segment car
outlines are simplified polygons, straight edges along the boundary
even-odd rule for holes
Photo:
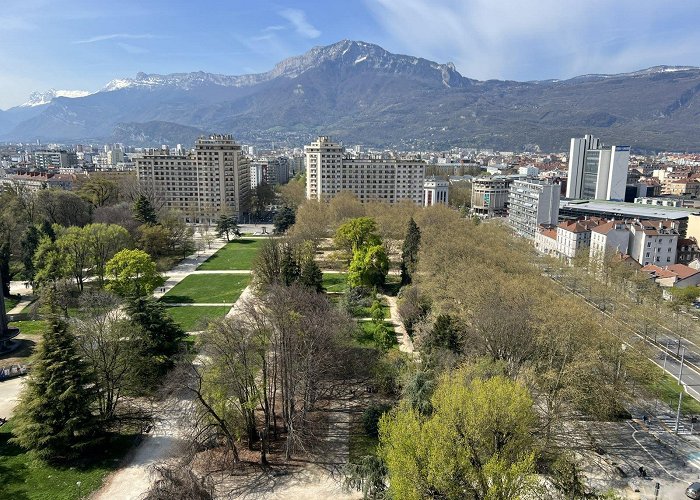
[[[700,482],[693,482],[686,488],[685,493],[687,497],[696,500],[700,499]]]

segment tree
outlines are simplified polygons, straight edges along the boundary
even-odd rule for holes
[[[0,292],[5,297],[10,297],[10,280],[11,282],[10,263],[11,255],[9,242],[5,241],[0,246]]]
[[[132,250],[126,249],[118,252],[106,263],[106,272],[110,278],[106,288],[123,297],[140,296],[149,295],[165,281],[157,270],[155,264],[147,253],[140,250]]]
[[[350,255],[365,247],[380,245],[381,241],[377,233],[377,229],[375,221],[371,218],[367,217],[360,217],[351,219],[339,226],[336,231],[334,240],[335,246],[344,250]]]
[[[402,248],[401,279],[403,285],[411,283],[413,274],[414,274],[417,266],[418,257],[418,253],[420,246],[421,235],[420,230],[412,217],[411,217],[409,221]]]
[[[34,282],[41,287],[48,284],[55,289],[58,281],[70,275],[70,268],[65,254],[60,251],[56,243],[48,236],[43,236],[34,255],[33,264],[35,269]]]
[[[290,227],[294,225],[296,217],[294,210],[290,207],[285,206],[278,212],[273,219],[274,229],[275,234],[282,234],[286,232]]]
[[[272,186],[265,182],[261,182],[256,187],[253,194],[253,198],[252,207],[258,215],[264,211],[266,207],[275,201],[275,192]]]
[[[537,483],[534,466],[536,456],[532,439],[536,421],[532,398],[524,387],[502,376],[497,376],[487,380],[477,379],[470,380],[465,370],[461,370],[442,379],[432,399],[433,413],[428,417],[422,417],[406,404],[400,406],[394,413],[386,415],[380,420],[380,453],[387,465],[391,493],[397,498],[410,499],[430,498],[513,499],[534,494]]]
[[[348,281],[351,287],[362,286],[374,287],[383,285],[389,270],[389,261],[384,247],[381,244],[372,246],[363,247],[355,251],[348,271]]]
[[[137,228],[138,239],[137,243],[139,248],[143,250],[155,258],[168,254],[169,241],[170,235],[168,229],[159,224],[150,225],[144,224]]]
[[[40,457],[54,462],[79,458],[88,449],[95,444],[99,430],[96,416],[92,412],[95,396],[90,386],[89,372],[78,351],[76,340],[63,321],[53,312],[49,319],[49,327],[43,335],[43,340],[40,344],[14,418],[13,441],[25,448],[33,451]]]
[[[130,381],[129,377],[135,372],[142,361],[135,349],[136,343],[133,338],[133,325],[122,317],[118,300],[110,294],[102,291],[84,293],[80,299],[81,318],[74,320],[81,354],[95,382],[97,406],[102,421],[108,424],[116,418],[118,408]]]
[[[290,244],[287,243],[282,245],[281,259],[280,264],[280,271],[281,283],[287,286],[289,286],[298,281],[300,274],[300,268],[294,250]]]
[[[72,275],[75,279],[79,289],[82,293],[88,265],[92,263],[91,243],[85,228],[73,226],[68,228],[59,235],[56,241],[56,245],[59,251],[65,255],[68,266]]]
[[[58,224],[65,227],[74,226],[83,226],[89,223],[92,218],[92,206],[75,193],[58,189],[47,189],[45,190],[40,190],[36,195],[37,210],[40,216],[52,224]]]
[[[306,182],[305,175],[301,174],[288,182],[288,183],[277,188],[281,199],[284,205],[290,207],[295,210],[298,207],[303,203],[306,197]]]
[[[461,354],[461,338],[459,324],[455,318],[447,314],[439,314],[436,319],[431,331],[424,343],[427,349],[445,349],[455,354]]]
[[[220,218],[218,219],[216,227],[216,231],[219,237],[223,237],[225,234],[227,242],[231,241],[230,240],[230,236],[233,235],[239,236],[240,233],[236,217],[232,215],[225,214],[221,214]]]
[[[164,374],[174,366],[175,357],[186,334],[182,328],[168,315],[163,304],[150,297],[142,296],[136,296],[129,299],[126,304],[126,311],[132,323],[137,329],[133,336],[137,339],[137,351],[143,362],[137,377],[143,387],[147,390],[153,388]]]
[[[304,286],[312,289],[319,293],[323,292],[323,274],[320,268],[316,262],[312,254],[303,257],[302,261],[299,279],[299,283]]]
[[[116,182],[104,178],[91,176],[79,188],[78,193],[81,197],[90,203],[95,207],[100,207],[117,202],[119,197],[119,190]]]
[[[107,262],[120,250],[129,246],[131,239],[126,229],[116,224],[110,224],[94,223],[85,227],[85,234],[89,242],[91,260],[94,265],[94,272],[98,279],[100,284],[104,283]]]
[[[136,199],[132,209],[134,214],[134,218],[143,224],[153,225],[157,224],[158,220],[155,208],[150,200],[147,196],[141,194]]]
[[[20,245],[21,249],[21,258],[24,269],[24,278],[32,283],[34,279],[35,269],[33,259],[39,244],[42,235],[38,228],[34,225],[29,225],[23,234]]]

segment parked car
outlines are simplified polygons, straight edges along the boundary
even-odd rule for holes
[[[696,500],[700,499],[700,482],[692,482],[686,489],[685,493],[687,497]]]

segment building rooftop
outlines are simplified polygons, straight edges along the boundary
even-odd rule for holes
[[[560,201],[560,210],[563,209],[587,211],[595,211],[608,213],[628,218],[648,218],[676,220],[686,218],[690,215],[697,212],[697,210],[680,207],[676,207],[654,206],[621,202],[613,202],[598,200],[578,200],[564,199]]]

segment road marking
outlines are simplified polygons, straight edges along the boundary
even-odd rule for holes
[[[666,474],[675,479],[679,481],[683,482],[683,480],[672,474],[652,455],[647,448],[638,441],[636,437],[636,433],[639,432],[631,423],[627,422],[627,423],[633,431],[632,437],[635,441],[649,456]]]

